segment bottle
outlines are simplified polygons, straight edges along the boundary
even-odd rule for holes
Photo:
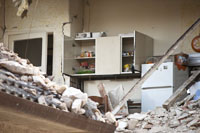
[[[135,71],[134,64],[132,64],[131,69],[131,70],[134,75]]]

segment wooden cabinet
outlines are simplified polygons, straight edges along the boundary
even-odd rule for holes
[[[145,61],[148,57],[153,56],[153,39],[141,33],[134,31],[133,33],[127,34],[121,34],[118,36],[107,37],[91,38],[86,38],[72,39],[68,37],[65,37],[64,50],[64,73],[68,74],[93,75],[102,75],[123,74],[127,74],[132,73],[131,67],[134,66],[135,70],[140,71],[141,64],[146,62]],[[84,64],[85,61],[88,71],[84,72],[80,66]],[[87,52],[93,55],[88,56]]]

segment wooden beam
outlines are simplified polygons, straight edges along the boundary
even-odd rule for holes
[[[112,109],[112,105],[109,97],[106,91],[103,83],[101,83],[97,86],[99,91],[99,92],[102,98],[104,98],[105,110],[105,112],[109,111],[107,110],[112,111],[113,107]]]
[[[154,64],[150,70],[139,80],[136,83],[127,93],[122,99],[118,105],[116,106],[112,112],[115,115],[120,109],[124,104],[129,99],[132,97],[132,93],[137,89],[141,87],[141,86],[147,78],[148,79],[151,75],[152,74],[153,74],[156,69],[169,57],[178,47],[186,36],[192,31],[199,26],[200,22],[200,18],[198,19],[197,19],[193,25],[187,29],[187,31],[179,38],[178,39],[168,50],[165,54],[158,62]]]
[[[198,71],[196,72],[190,76],[190,78],[185,81],[176,91],[168,100],[167,99],[163,105],[164,108],[169,109],[172,105],[173,107],[173,105],[179,97],[186,93],[187,89],[188,88],[195,82],[192,82],[200,77],[200,71]]]

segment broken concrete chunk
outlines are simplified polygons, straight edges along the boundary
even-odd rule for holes
[[[180,120],[181,123],[184,124],[182,123],[186,124],[193,120],[195,118],[191,117],[190,117]]]
[[[197,118],[193,120],[187,124],[187,127],[190,127],[196,124],[197,122],[198,124],[199,119]]]
[[[44,105],[48,106],[46,105],[48,105],[46,101],[45,96],[40,96],[38,99],[38,103]]]
[[[143,114],[136,113],[128,115],[128,117],[126,118],[130,119],[143,120],[146,116],[147,118],[147,114]]]
[[[66,103],[62,103],[60,104],[61,110],[62,110],[66,112],[70,112],[69,111],[67,107]]]
[[[41,76],[33,76],[32,79],[33,77],[33,82],[35,82],[37,84],[43,86],[46,90],[48,88],[43,79]]]
[[[185,118],[191,115],[187,113],[183,113],[179,118],[178,116],[178,120],[184,119]]]
[[[86,109],[86,114],[85,115],[90,118],[96,120],[97,120],[97,115],[96,117],[95,112],[99,111],[98,110],[97,107],[98,103],[93,101],[89,98],[88,99],[85,105],[84,106],[85,111]]]
[[[73,103],[72,102],[72,107],[71,108],[72,112],[80,114],[84,113],[82,114],[86,113],[81,110],[82,104],[82,99],[75,99]]]
[[[88,97],[87,94],[82,92],[78,89],[71,87],[69,87],[63,92],[62,97],[66,97],[65,96],[70,98],[74,100],[75,99],[82,99],[83,103],[83,105],[85,105],[87,101]]]
[[[149,123],[144,123],[146,124],[142,125],[142,128],[145,129],[151,129],[153,126],[153,124]]]
[[[187,112],[190,114],[194,114],[198,111],[195,110],[192,110],[192,111]]]
[[[20,74],[35,75],[39,75],[40,73],[40,71],[38,67],[27,67],[22,65],[17,62],[13,61],[0,61],[0,66],[1,66],[14,73]]]
[[[115,117],[114,116],[111,112],[107,112],[105,115],[107,119],[110,123],[115,123],[116,121]]]
[[[62,94],[67,88],[67,86],[65,85],[61,85],[63,86],[57,86],[56,88],[56,92],[60,94]]]
[[[165,116],[166,112],[166,109],[165,109],[161,107],[156,107],[156,109],[154,111],[157,116],[161,117]]]
[[[180,116],[182,113],[183,112],[178,109],[176,109],[175,112],[176,112],[176,116]]]
[[[151,129],[150,131],[149,129],[149,133],[173,133],[173,130],[168,127],[162,126],[153,126]]]
[[[102,116],[100,112],[101,111],[95,111],[95,113],[97,120],[101,121],[105,123],[105,120]]]
[[[180,125],[180,122],[178,120],[174,120],[169,123],[169,127],[172,128],[176,127]]]
[[[21,76],[21,80],[25,82],[28,82],[28,76],[23,76],[25,75]]]
[[[62,102],[60,100],[56,98],[52,98],[52,102],[58,104],[59,106]]]
[[[25,59],[17,58],[16,61],[18,61],[21,65],[26,66],[27,66],[28,61]]]
[[[37,91],[35,89],[31,89],[26,87],[23,87],[24,90],[29,93],[35,96],[37,95]]]
[[[118,125],[116,129],[118,131],[120,131],[125,130],[125,129],[128,125],[128,123],[124,121],[120,121],[119,120]]]
[[[128,122],[128,128],[129,130],[133,130],[136,126],[138,122],[138,120],[136,119],[130,119]]]
[[[71,108],[73,101],[71,98],[66,97],[62,97],[62,99],[64,102],[65,103],[66,103],[67,108],[70,109],[71,109]]]

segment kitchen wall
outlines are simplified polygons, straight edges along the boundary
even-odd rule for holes
[[[120,86],[121,84],[124,89],[124,94],[128,92],[139,79],[118,79],[114,80],[101,80],[89,81],[85,81],[84,84],[84,91],[90,96],[100,96],[97,86],[98,84],[103,83],[105,87],[105,90],[108,92],[115,89],[115,88],[119,87],[119,84]],[[141,98],[141,89],[139,88],[137,89],[136,89],[132,95],[131,100],[135,101],[136,102],[140,102]]]
[[[2,29],[4,26],[4,0],[0,0],[0,42],[3,42],[3,29]]]
[[[53,74],[57,83],[62,83],[63,79],[61,74],[62,70],[63,61],[63,33],[68,36],[74,36],[76,32],[87,31],[105,31],[109,36],[116,35],[120,33],[128,33],[136,30],[151,36],[154,40],[154,55],[162,55],[170,46],[200,15],[199,9],[200,5],[200,0],[175,0],[177,1],[169,0],[83,0],[59,0],[39,0],[36,5],[37,0],[33,0],[28,12],[28,16],[23,19],[16,16],[17,8],[15,8],[11,0],[6,0],[6,36],[4,42],[8,42],[8,37],[16,34],[38,32],[53,32],[54,38],[53,65]],[[97,87],[98,83],[103,82],[109,90],[116,87],[117,85],[122,84],[126,91],[131,88],[138,79],[126,80],[107,80],[89,81],[85,82],[85,90],[90,95],[98,95]],[[189,53],[193,52],[190,46],[191,39],[200,32],[200,28],[196,29],[191,36],[185,39],[183,44],[180,48],[178,52],[182,51]],[[136,99],[140,99],[140,89],[132,96]],[[62,23],[72,21],[73,18],[72,24],[66,24],[62,32]],[[0,11],[0,18],[2,18],[2,11]],[[2,24],[2,19],[0,19],[0,27]],[[0,3],[0,10],[2,10],[2,6]],[[3,33],[0,29],[0,35]],[[84,11],[84,16],[81,15]],[[3,0],[0,0],[1,4]],[[83,3],[84,9],[82,6]]]
[[[117,35],[121,33],[129,33],[135,30],[146,34],[154,39],[154,55],[163,55],[166,51],[178,38],[187,28],[193,24],[196,19],[200,17],[200,13],[199,9],[200,5],[200,0],[85,0],[84,11],[84,31],[89,31],[93,32],[100,31],[105,31],[108,36],[113,36]],[[113,89],[118,85],[122,84],[126,92],[133,86],[138,79],[125,79],[123,80],[106,80],[90,81],[86,81],[84,85],[86,92],[90,95],[99,95],[98,92],[97,85],[101,82],[106,85],[108,90]],[[191,42],[192,38],[200,33],[200,27],[194,31],[184,40],[180,47],[176,52],[194,53],[191,47]],[[139,87],[133,95],[132,100],[141,100],[141,90]]]
[[[12,0],[6,0],[6,27],[7,27],[6,31],[5,42],[9,43],[8,42],[9,35],[10,36],[12,36],[18,34],[25,33],[42,32],[53,33],[54,38],[53,47],[53,74],[55,77],[55,81],[58,83],[62,83],[63,79],[61,74],[62,70],[63,42],[63,33],[66,35],[70,36],[70,24],[65,25],[62,32],[62,25],[64,22],[68,22],[70,21],[69,16],[69,0],[33,0],[32,3],[29,8],[28,11],[27,17],[23,18],[23,19],[19,17],[16,16],[17,9],[12,2]]]
[[[83,4],[84,4],[83,0],[71,0],[70,3],[70,18],[72,19],[71,30],[71,36],[74,37],[75,37],[75,34],[79,32],[82,32],[83,30]]]
[[[123,33],[127,33],[132,32],[134,29],[150,36],[154,39],[154,55],[163,55],[165,52],[178,38],[196,19],[200,17],[200,13],[199,9],[200,5],[200,0],[85,0],[84,17],[84,31],[105,31],[109,36],[116,35]],[[179,51],[189,52],[193,52],[190,46],[191,39],[200,32],[200,27],[193,34],[193,35],[184,40],[184,44]]]

